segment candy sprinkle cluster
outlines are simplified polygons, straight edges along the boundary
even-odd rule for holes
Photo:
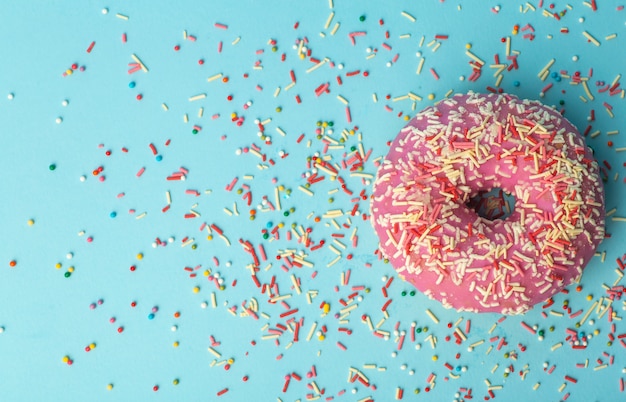
[[[62,400],[93,401],[446,401],[543,399],[550,400],[613,400],[624,396],[626,329],[623,323],[626,214],[621,205],[626,196],[623,122],[624,8],[607,1],[495,3],[428,0],[416,2],[309,2],[180,0],[173,2],[1,2],[0,36],[3,40],[0,87],[0,171],[3,190],[0,239],[0,399],[15,402]],[[493,217],[506,213],[504,196],[479,200],[461,184],[479,171],[466,168],[462,176],[455,155],[472,155],[505,165],[482,177],[503,184],[524,178],[542,184],[547,203],[563,205],[559,211],[532,203],[537,191],[516,193],[512,214],[524,213],[527,226],[506,233],[488,252],[499,260],[481,283],[469,251],[464,284],[473,274],[479,305],[515,299],[527,285],[512,275],[536,260],[553,269],[541,277],[545,285],[575,278],[561,268],[590,260],[583,276],[557,294],[545,289],[542,302],[521,316],[453,311],[430,299],[399,275],[379,249],[379,238],[371,226],[372,185],[397,133],[421,110],[431,106],[448,107],[452,94],[472,91],[541,100],[576,125],[595,154],[606,195],[606,235],[595,254],[567,259],[583,240],[597,241],[587,222],[600,221],[601,207],[588,202],[591,192],[576,181],[581,173],[596,173],[580,140],[559,134],[518,117],[502,126],[501,136],[521,145],[516,152],[462,138],[450,146],[432,135],[422,174],[441,181],[435,197],[473,201]],[[444,255],[443,246],[460,248],[471,228],[474,248],[487,249],[476,236],[499,233],[485,222],[455,229],[417,226],[417,237],[432,243],[428,255]],[[448,164],[438,174],[432,166],[439,148]],[[447,244],[436,245],[430,231],[448,235]],[[566,161],[580,158],[581,172]]]

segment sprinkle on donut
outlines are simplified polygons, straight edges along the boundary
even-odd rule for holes
[[[518,314],[547,299],[579,278],[604,236],[604,193],[598,165],[578,130],[555,110],[535,101],[523,100],[511,95],[468,93],[446,99],[416,115],[396,137],[377,175],[371,207],[373,225],[379,237],[381,254],[390,261],[401,277],[446,307],[469,311]],[[500,188],[515,197],[514,209],[506,219],[486,219],[467,205],[478,193]]]

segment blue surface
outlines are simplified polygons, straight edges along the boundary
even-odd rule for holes
[[[406,400],[459,401],[471,390],[472,400],[538,398],[542,400],[607,401],[626,397],[619,384],[625,379],[624,342],[608,339],[624,333],[623,300],[613,300],[613,322],[593,311],[580,329],[575,326],[595,301],[607,304],[605,287],[624,285],[617,273],[625,232],[624,195],[624,91],[600,92],[623,72],[626,12],[611,2],[599,1],[597,12],[584,2],[499,4],[477,1],[365,2],[188,2],[2,1],[0,15],[3,61],[0,65],[0,181],[5,189],[0,216],[0,399],[9,401],[254,400],[394,400],[400,387]],[[378,239],[360,215],[336,217],[337,228],[323,213],[334,208],[349,214],[360,191],[369,196],[372,184],[341,169],[350,196],[330,177],[311,186],[312,198],[297,188],[306,184],[307,159],[325,150],[315,132],[318,121],[333,121],[334,135],[355,128],[356,135],[347,135],[346,147],[325,152],[339,168],[348,148],[372,150],[362,172],[375,175],[375,163],[410,115],[453,92],[482,91],[498,88],[492,65],[495,54],[509,66],[502,38],[509,37],[520,68],[502,72],[501,90],[564,108],[565,114],[587,137],[607,175],[606,210],[618,209],[607,220],[607,238],[585,272],[581,292],[571,287],[548,307],[538,306],[523,317],[455,313],[416,293],[374,255]],[[257,275],[261,283],[277,283],[289,306],[269,302],[252,281],[247,267],[254,262],[238,240],[264,246],[267,256]],[[361,318],[368,314],[375,326],[383,317],[383,287],[391,276],[389,317],[379,328],[391,334],[388,340],[373,335]],[[314,266],[283,270],[275,256],[287,250],[303,251]],[[285,234],[292,225],[311,230],[311,239],[327,243],[313,252]],[[288,329],[276,340],[261,338],[290,318],[303,319],[297,343]],[[568,328],[593,335],[586,349],[573,350],[566,340]],[[275,205],[274,189],[282,184],[280,212],[259,208],[253,221],[249,211],[261,205],[264,196]],[[307,73],[315,64],[307,57],[300,59],[294,44],[305,37],[313,58],[330,62]],[[486,62],[480,78],[473,82],[466,47]],[[358,292],[358,305],[342,323],[336,318],[351,294]],[[590,75],[588,82],[594,100],[564,75]],[[335,257],[332,234],[344,235],[341,261],[326,267]],[[253,297],[258,304],[259,320],[240,314]],[[472,327],[462,345],[454,344],[454,325],[464,332],[469,319]],[[261,141],[255,120],[272,119],[265,127],[272,144]],[[263,230],[281,223],[280,239],[263,239]],[[150,71],[127,72],[134,53]],[[202,223],[222,228],[230,246],[214,232],[212,241]],[[203,275],[206,269],[223,278],[223,291]],[[189,171],[184,182],[165,179],[182,167]],[[267,159],[238,151],[255,143]],[[546,332],[543,342],[522,326],[522,322]],[[412,322],[429,329],[409,341]],[[544,82],[537,75],[551,59],[556,60]],[[363,373],[374,387],[359,383],[351,369]],[[422,101],[397,100],[410,92],[422,97]],[[396,324],[407,336],[399,351]],[[300,279],[302,294],[293,289],[291,274]],[[348,121],[340,95],[348,101],[352,122]],[[330,91],[317,96],[314,90],[327,82]],[[231,120],[231,112],[246,119],[240,127]],[[600,47],[587,42],[585,31],[599,40]],[[252,205],[246,204],[244,184],[250,187]],[[62,75],[74,63],[85,70]],[[174,242],[153,248],[156,237],[165,242],[171,237]],[[368,213],[367,201],[358,200],[360,213]],[[350,270],[349,284],[341,285],[341,274]],[[163,214],[168,190],[172,199],[171,208]],[[230,79],[206,82],[219,72]],[[323,325],[328,329],[324,341],[316,335]],[[441,320],[437,325],[427,314],[427,308]],[[231,191],[224,190],[236,176],[239,180]],[[233,211],[236,203],[239,216],[229,216],[223,208]],[[288,89],[292,69],[297,83]],[[193,279],[185,269],[199,267]],[[364,32],[351,43],[349,33]],[[433,350],[427,336],[439,339]],[[289,385],[284,393],[285,376],[292,374]],[[358,245],[349,240],[356,228]],[[307,340],[313,322],[318,330]],[[319,306],[330,303],[328,316]],[[420,74],[416,73],[422,56],[425,60]],[[200,217],[184,218],[193,209]],[[314,364],[317,376],[306,377]],[[310,304],[305,295],[317,291]],[[160,162],[148,146],[155,145]],[[296,307],[294,315],[279,316]],[[201,93],[207,98],[189,101]],[[594,109],[595,121],[586,120]]]

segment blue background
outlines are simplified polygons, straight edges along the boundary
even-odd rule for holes
[[[56,400],[110,401],[305,400],[311,398],[342,400],[394,400],[400,387],[406,400],[455,400],[461,388],[471,389],[474,400],[490,398],[487,382],[503,387],[492,391],[501,400],[536,397],[542,400],[607,401],[624,396],[619,383],[626,377],[623,344],[608,339],[626,332],[622,319],[624,301],[615,300],[613,322],[593,312],[581,329],[574,327],[582,315],[571,319],[562,305],[586,312],[620,277],[615,273],[624,250],[625,223],[611,218],[623,217],[624,175],[624,93],[598,92],[623,72],[625,14],[613,2],[599,1],[597,12],[584,2],[498,3],[478,1],[333,2],[116,1],[5,1],[0,4],[0,182],[4,191],[0,213],[0,399],[9,401]],[[494,55],[508,65],[503,38],[509,37],[520,68],[504,72],[499,89],[559,107],[581,131],[592,125],[588,142],[603,167],[607,162],[606,208],[618,210],[607,221],[607,238],[586,270],[578,292],[573,285],[548,308],[539,306],[522,317],[457,313],[419,295],[410,296],[411,287],[396,278],[389,287],[389,318],[380,328],[392,334],[388,340],[374,336],[360,318],[367,313],[375,324],[382,318],[382,288],[395,271],[374,256],[377,241],[369,223],[358,217],[337,217],[338,229],[327,219],[313,220],[331,208],[351,212],[354,197],[372,185],[341,170],[351,197],[329,178],[312,186],[313,198],[300,191],[309,158],[325,148],[315,133],[317,121],[332,121],[335,139],[343,129],[357,131],[346,140],[346,149],[360,144],[372,153],[362,172],[375,175],[374,159],[386,155],[387,144],[405,124],[404,119],[452,92],[481,91],[496,87]],[[268,301],[249,277],[250,256],[239,243],[239,238],[264,245],[268,258],[257,275],[262,283],[277,282],[297,320],[304,318],[298,343],[288,330],[276,342],[260,338],[288,318],[279,318],[287,307]],[[314,265],[284,272],[274,257],[284,249],[304,250]],[[312,252],[285,235],[292,224],[312,229],[311,238],[327,245]],[[366,286],[346,324],[334,317],[355,286]],[[258,210],[254,221],[249,216],[265,195],[274,204],[274,188],[281,185],[292,192],[281,191],[282,211]],[[584,350],[573,350],[566,340],[568,328],[589,334],[598,331]],[[294,44],[306,37],[312,58],[333,61],[307,74],[314,62],[299,57]],[[461,318],[460,329],[471,319],[469,338],[460,345],[445,341]],[[465,44],[486,63],[479,79],[473,82]],[[260,158],[236,151],[255,143],[275,164],[259,170]],[[335,233],[345,234],[342,260],[327,268],[336,255],[328,247]],[[588,100],[582,86],[569,83],[575,70],[587,78],[595,100]],[[349,382],[350,367],[365,373],[376,389]],[[216,235],[212,241],[200,229],[202,223],[220,226],[231,245]],[[242,302],[258,301],[260,318],[240,317]],[[140,57],[150,71],[127,74],[132,53]],[[313,322],[327,327],[326,339],[306,339]],[[259,138],[255,119],[268,119],[269,146]],[[283,223],[279,240],[263,240],[262,230]],[[221,361],[234,359],[228,371],[207,350],[214,336]],[[221,291],[202,274],[207,268],[225,280]],[[521,326],[522,321],[546,332],[543,342]],[[165,180],[181,167],[190,170],[185,181]],[[237,191],[248,184],[253,198],[251,208]],[[340,164],[346,150],[328,150],[331,162]],[[402,350],[397,351],[396,325],[407,334]],[[411,323],[429,328],[410,342]],[[530,30],[513,33],[514,26],[533,26],[534,40],[522,37]],[[455,380],[443,364],[467,368]],[[544,82],[537,75],[551,59],[556,60]],[[393,100],[410,92],[421,96],[423,101]],[[292,289],[291,274],[301,279],[302,295]],[[302,376],[282,392],[286,374]],[[172,194],[172,209],[162,214],[167,190]],[[353,122],[346,121],[345,106],[336,95],[348,100]],[[316,97],[315,88],[329,82],[329,92]],[[173,243],[153,248],[153,241],[173,237]],[[583,30],[600,40],[600,47],[587,42]],[[246,119],[240,127],[231,121],[231,112]],[[195,249],[181,246],[185,237],[194,238]],[[341,285],[341,273],[350,270],[350,284]],[[348,239],[356,227],[359,240],[355,248]],[[439,338],[435,350],[425,338],[431,334]],[[433,52],[435,35],[448,35]],[[198,267],[198,276],[191,279],[185,267]],[[62,75],[74,63],[85,70]],[[206,80],[221,72],[229,82]],[[183,218],[192,208],[202,216],[194,219]],[[298,82],[286,91],[292,69]],[[436,325],[425,312],[427,308],[441,319]],[[152,142],[163,159],[158,162],[149,147]],[[349,32],[366,32],[351,44]],[[322,301],[331,304],[328,316],[319,308]],[[426,393],[430,374],[436,375],[433,389]],[[235,176],[239,181],[232,191],[224,190]],[[224,213],[236,203],[239,217]],[[91,173],[101,166],[104,183]],[[361,200],[358,211],[368,214],[368,204]],[[469,352],[468,345],[481,340],[486,342]],[[319,292],[309,305],[306,291]],[[202,93],[208,97],[190,103],[189,98]],[[317,395],[310,383],[313,379],[324,395]],[[335,15],[328,29],[324,27],[331,11]],[[318,376],[306,378],[313,364]],[[70,367],[61,360],[65,355],[74,361]],[[508,345],[495,350],[502,336]],[[425,59],[421,74],[416,73],[421,58]],[[607,113],[604,102],[612,106],[613,118]],[[184,30],[198,40],[184,40]],[[200,196],[185,194],[188,189],[198,190]],[[543,365],[557,366],[549,375]],[[543,87],[554,84],[541,98]],[[218,307],[210,304],[214,292]],[[595,121],[586,120],[594,109]],[[195,124],[203,129],[192,135]]]

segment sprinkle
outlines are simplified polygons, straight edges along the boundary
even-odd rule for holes
[[[564,343],[560,342],[556,344],[551,347],[551,351],[554,351],[559,348],[563,346],[563,344]]]
[[[131,55],[131,56],[134,61],[139,65],[144,72],[148,72],[149,71],[145,64],[139,59],[139,57],[134,54]]]
[[[587,40],[596,46],[600,46],[600,42],[596,39],[590,34],[586,31],[583,31],[582,33],[584,37],[588,39]]]
[[[431,309],[426,309],[426,313],[431,319],[435,324],[437,324],[439,323],[439,319],[429,310]]]
[[[555,59],[553,58],[542,68],[538,74],[538,78],[539,77],[543,80],[541,81],[545,80],[545,79],[550,68],[555,62]]]
[[[412,22],[416,22],[415,16],[414,18],[411,14],[407,13],[409,12],[402,11],[401,14],[404,17],[408,19]]]
[[[425,58],[421,58],[418,64],[418,66],[416,72],[417,75],[421,74],[422,69],[425,61]]]
[[[195,95],[189,98],[189,102],[197,101],[198,100],[205,99],[207,97],[206,93],[202,93],[202,94]]]

